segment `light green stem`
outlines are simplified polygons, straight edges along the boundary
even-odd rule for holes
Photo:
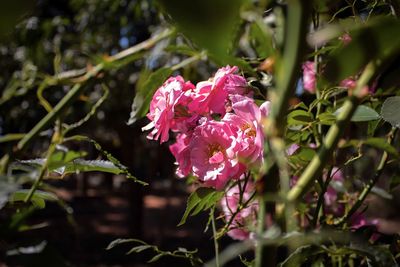
[[[215,220],[214,211],[215,213],[215,207],[213,207],[210,212],[212,228],[213,232],[214,247],[215,253],[215,265],[216,267],[220,267],[219,254],[219,243],[218,243],[216,227]]]
[[[377,66],[376,62],[370,62],[365,69],[357,83],[357,85],[352,94],[345,102],[335,124],[332,125],[329,130],[318,151],[300,177],[296,184],[289,192],[287,197],[288,201],[296,201],[303,195],[314,180],[322,173],[323,169],[336,147],[338,142],[357,107],[360,101],[363,96],[365,87],[374,76]]]

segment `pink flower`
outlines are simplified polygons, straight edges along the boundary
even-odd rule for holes
[[[196,86],[193,103],[191,103],[189,107],[191,111],[202,115],[210,113],[216,113],[222,115],[226,114],[226,106],[228,99],[228,95],[233,94],[245,94],[248,89],[247,83],[244,77],[234,74],[238,69],[235,65],[234,67],[227,66],[226,67],[220,68],[215,75],[207,81],[199,82]]]
[[[238,210],[240,206],[250,200],[255,189],[253,184],[249,181],[244,189],[245,183],[241,180],[241,186],[243,191],[242,200],[240,204],[240,189],[238,185],[233,187],[227,191],[224,197],[221,201],[221,205],[227,222],[231,220],[232,216],[235,215],[235,216],[230,225],[227,234],[234,239],[239,240],[244,240],[249,239],[251,232],[250,228],[254,228],[256,220],[256,216],[258,209],[258,204],[256,201],[252,201],[245,207],[239,211]]]
[[[303,72],[303,84],[304,90],[308,91],[310,93],[315,93],[316,89],[316,73],[315,66],[314,62],[310,61],[306,61],[302,66]]]
[[[231,97],[233,113],[227,113],[222,120],[230,124],[236,133],[237,138],[234,139],[232,147],[236,150],[236,153],[240,161],[249,164],[255,163],[257,165],[263,161],[264,135],[262,125],[262,113],[268,114],[268,108],[269,102],[265,102],[260,108],[256,105],[253,99],[239,95],[233,95]]]
[[[190,174],[191,169],[192,167],[190,159],[190,151],[189,147],[190,137],[189,137],[185,134],[179,134],[176,138],[176,143],[173,144],[169,146],[169,148],[171,152],[174,156],[176,160],[176,165],[177,163],[178,167],[176,171],[177,176],[182,178]]]
[[[245,169],[243,165],[239,163],[237,158],[235,156],[235,149],[231,147],[235,134],[230,126],[227,122],[210,120],[206,120],[205,122],[195,128],[189,145],[190,153],[190,160],[192,164],[192,170],[194,175],[196,176],[208,186],[214,187],[217,189],[221,189],[229,179],[238,179]]]
[[[150,110],[147,116],[151,121],[149,124],[142,128],[143,131],[153,129],[147,137],[156,140],[160,139],[160,143],[166,142],[169,138],[169,130],[178,131],[185,131],[195,123],[197,119],[197,115],[189,114],[187,106],[192,100],[191,96],[194,85],[189,82],[185,82],[181,76],[177,76],[175,77],[170,77],[155,93],[150,104]]]
[[[347,88],[348,89],[354,89],[356,85],[356,81],[354,79],[350,78],[347,78],[342,81],[341,80],[340,86],[343,87]]]
[[[341,40],[342,41],[344,45],[348,45],[352,40],[352,38],[349,33],[344,33],[340,38],[339,36],[339,40]]]

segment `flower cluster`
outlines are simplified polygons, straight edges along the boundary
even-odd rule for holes
[[[150,104],[150,111],[147,116],[151,122],[142,130],[151,130],[147,137],[151,139],[158,140],[162,143],[169,140],[170,131],[177,133],[176,142],[169,147],[176,160],[178,177],[184,177],[191,173],[206,186],[213,187],[218,190],[223,189],[229,180],[234,179],[239,180],[248,169],[260,165],[263,159],[263,148],[264,138],[262,126],[262,118],[268,115],[269,102],[263,103],[259,108],[253,99],[245,78],[237,73],[238,68],[228,66],[218,70],[215,75],[208,80],[199,82],[195,86],[190,82],[185,81],[181,76],[171,77],[157,90]]]

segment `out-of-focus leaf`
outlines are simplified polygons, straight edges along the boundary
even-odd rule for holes
[[[257,52],[258,56],[262,58],[265,58],[273,54],[272,40],[271,33],[267,31],[269,29],[261,28],[263,24],[257,23],[253,23],[250,27],[250,33],[251,43],[254,48]]]
[[[281,267],[285,267],[300,266],[308,260],[313,256],[323,253],[325,252],[322,248],[312,245],[308,245],[310,246],[303,246],[298,248],[284,261],[277,266]]]
[[[362,140],[362,144],[374,147],[385,151],[393,156],[397,158],[399,158],[399,154],[397,150],[397,149],[387,142],[387,140],[383,138],[368,138],[367,140],[363,141]]]
[[[164,254],[158,254],[156,255],[148,261],[146,262],[151,263],[158,261],[162,256],[163,258]]]
[[[145,116],[148,111],[150,103],[154,93],[164,82],[172,73],[172,69],[168,68],[160,68],[149,76],[147,80],[140,89],[141,90],[137,91],[132,104],[130,116],[128,123],[128,125],[133,124],[136,120]]]
[[[31,201],[36,207],[41,208],[45,208],[45,201],[56,201],[59,199],[58,198],[55,194],[48,192],[37,190],[36,190],[33,195],[31,199]],[[10,196],[10,200],[11,202],[20,201],[24,201],[26,197],[29,193],[29,190],[19,190],[15,192]]]
[[[8,201],[10,194],[18,190],[19,186],[18,184],[6,182],[4,181],[0,181],[0,211]]]
[[[296,151],[293,155],[289,157],[289,159],[292,163],[297,164],[303,165],[308,164],[315,155],[316,153],[314,149],[307,147],[302,147]]]
[[[332,82],[338,82],[350,76],[356,75],[366,64],[372,60],[381,58],[398,51],[400,52],[400,37],[399,33],[400,21],[389,17],[380,17],[371,20],[360,28],[350,31],[350,35],[352,40],[349,44],[338,49],[332,54],[330,60],[327,65],[324,74],[325,77]]]
[[[187,36],[193,40],[196,44],[212,53],[215,57],[223,58],[228,55],[239,28],[240,19],[239,12],[244,1],[240,0],[231,0],[229,3],[223,0],[194,0],[190,1],[170,0],[158,0],[165,12],[169,14],[180,30]]]
[[[384,120],[388,122],[394,127],[400,128],[400,114],[399,110],[400,104],[400,96],[393,96],[395,97],[391,97],[387,98],[383,104],[381,111],[381,115]]]
[[[376,111],[369,107],[364,105],[361,105],[357,107],[357,108],[351,119],[351,121],[356,122],[362,122],[367,121],[378,120],[380,117],[378,113]],[[338,116],[342,111],[342,107],[341,107],[334,112],[334,115]]]
[[[200,187],[189,196],[186,209],[182,218],[178,225],[178,226],[183,225],[186,221],[188,216],[192,216],[197,214],[202,211],[207,209],[216,204],[222,197],[224,193],[223,191],[216,191],[212,188],[208,188]]]

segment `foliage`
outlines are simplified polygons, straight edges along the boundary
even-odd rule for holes
[[[149,139],[168,141],[170,129],[176,136],[176,142],[169,147],[178,162],[178,176],[194,175],[188,181],[194,189],[188,198],[186,209],[178,226],[185,224],[188,218],[207,210],[214,240],[215,256],[207,265],[221,266],[239,255],[243,263],[255,266],[397,266],[399,248],[382,237],[379,222],[366,216],[366,197],[372,194],[389,199],[399,182],[396,165],[399,159],[398,129],[400,124],[398,67],[400,52],[399,23],[400,5],[399,1],[301,1],[210,1],[84,1],[65,1],[67,12],[48,18],[38,3],[34,15],[21,21],[11,35],[11,43],[1,43],[2,63],[0,111],[0,142],[3,146],[0,163],[0,209],[10,211],[1,226],[0,233],[27,231],[31,226],[24,223],[37,210],[46,208],[46,202],[53,202],[69,210],[47,183],[52,179],[63,179],[80,172],[101,172],[124,175],[142,186],[148,183],[131,174],[131,170],[102,147],[100,139],[85,136],[85,131],[92,126],[100,137],[104,131],[103,124],[116,132],[127,122],[132,127],[139,124],[146,115],[151,122],[143,129],[152,129]],[[108,249],[124,243],[136,243],[127,254],[151,250],[156,255],[147,262],[154,262],[165,256],[185,258],[194,266],[204,262],[196,256],[197,251],[180,248],[174,251],[165,251],[138,239],[119,239],[111,243]],[[220,252],[220,240],[226,234],[241,241]],[[90,142],[103,160],[88,151],[72,148]],[[99,120],[100,114],[108,109],[124,116],[112,116],[106,121]],[[250,261],[241,257],[248,249],[255,252]],[[205,148],[204,160],[197,164],[199,150]],[[224,148],[219,142],[216,134],[224,135]],[[174,88],[165,80],[172,75]],[[218,216],[218,207],[222,207],[223,216]],[[134,97],[131,91],[134,83],[136,87]],[[398,242],[398,236],[392,236],[394,243]],[[284,253],[275,253],[284,246]],[[96,10],[94,15],[86,10]]]

